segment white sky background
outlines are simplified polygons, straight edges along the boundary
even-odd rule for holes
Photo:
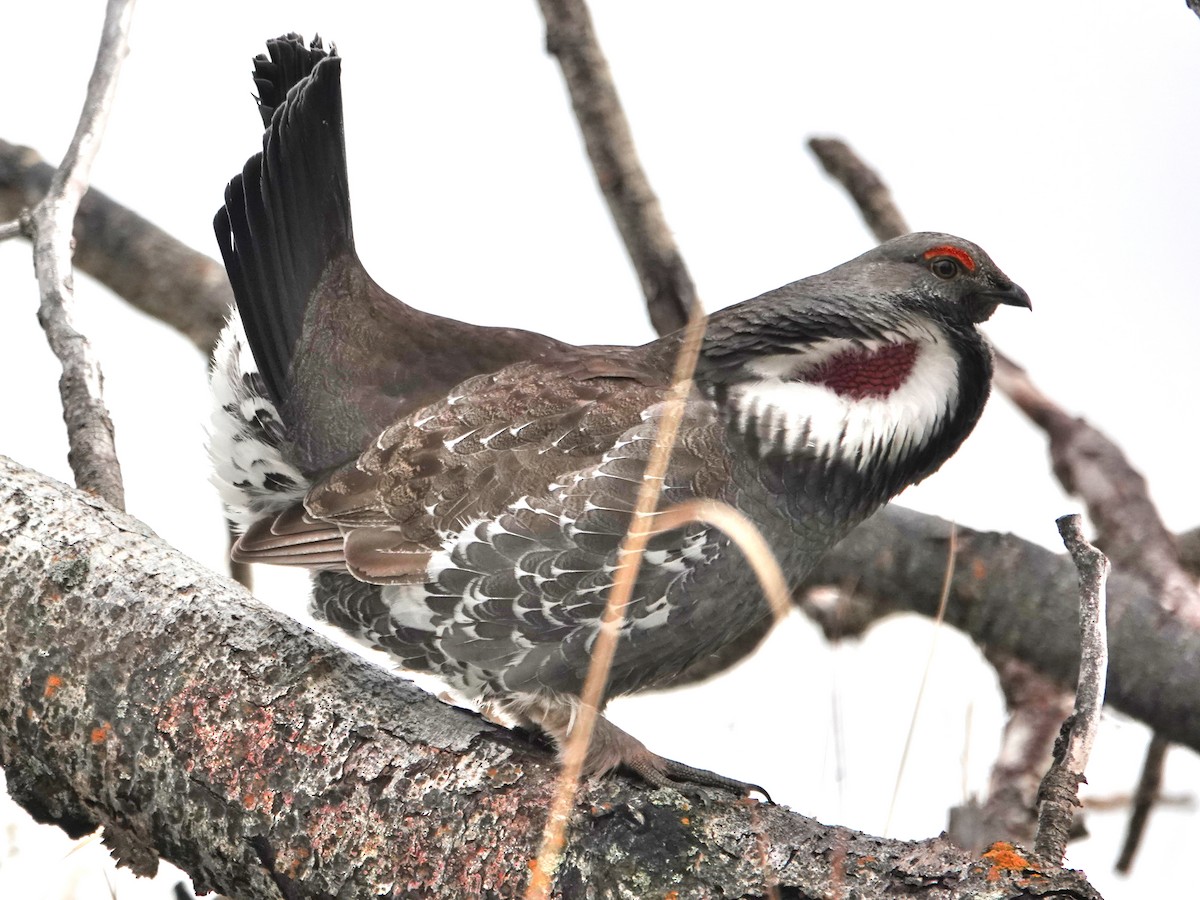
[[[1002,308],[986,330],[1050,395],[1113,435],[1145,475],[1170,527],[1185,530],[1200,520],[1200,480],[1195,475],[1199,313],[1194,284],[1200,226],[1200,23],[1181,0],[1166,2],[908,2],[707,4],[596,2],[593,13],[644,164],[708,308],[720,307],[844,261],[873,244],[856,211],[805,150],[810,134],[845,136],[884,176],[913,228],[954,232],[978,242],[1033,296],[1034,313]],[[335,40],[344,59],[345,111],[356,234],[362,258],[380,283],[416,306],[479,323],[521,325],[576,342],[640,342],[651,337],[637,284],[590,173],[556,63],[546,53],[535,3],[142,2],[93,184],[191,245],[216,256],[210,223],[226,183],[261,141],[248,64],[265,39],[291,29]],[[915,619],[884,624],[859,644],[830,651],[801,620],[784,625],[759,655],[731,676],[690,690],[616,703],[613,717],[657,751],[768,785],[777,799],[827,822],[882,832],[931,629]],[[186,342],[79,277],[79,320],[103,361],[131,512],[200,561],[222,566],[220,508],[206,481],[204,361]],[[964,639],[942,635],[891,833],[916,838],[942,830],[947,807],[984,788],[1002,711],[992,675]],[[72,133],[98,42],[102,2],[44,0],[5,8],[6,46],[0,65],[0,136],[59,160]],[[1052,481],[1042,438],[999,396],[962,452],[902,502],[982,529],[1011,530],[1058,550],[1055,516],[1079,509]],[[27,243],[0,244],[0,384],[5,385],[0,453],[70,482],[56,386],[58,371],[35,320],[37,301]],[[108,897],[102,851],[95,845],[68,858],[69,841],[14,814],[0,832],[0,897]],[[1159,808],[1132,879],[1111,874],[1125,815],[1090,813],[1091,839],[1072,845],[1069,858],[1112,900],[1168,889],[1154,871],[1179,871],[1200,832],[1194,808]],[[1132,789],[1147,736],[1142,727],[1111,715],[1094,754],[1090,793],[1104,798]],[[1200,764],[1190,750],[1171,751],[1167,792],[1200,791]],[[259,573],[260,591],[299,615],[305,586]],[[110,872],[118,897],[167,897],[167,888]]]

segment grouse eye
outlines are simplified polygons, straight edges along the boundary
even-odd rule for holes
[[[942,256],[931,260],[930,264],[930,269],[937,277],[948,280],[954,278],[962,272],[962,266],[958,261],[950,257]]]

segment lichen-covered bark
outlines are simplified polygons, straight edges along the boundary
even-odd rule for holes
[[[113,854],[140,872],[152,872],[161,856],[190,872],[197,887],[245,898],[518,896],[534,859],[556,769],[546,751],[467,712],[448,707],[390,674],[351,657],[166,546],[136,520],[0,457],[0,756],[12,794],[37,817],[79,836],[102,825]],[[899,843],[821,825],[788,810],[705,793],[705,803],[613,778],[586,787],[580,800],[557,885],[558,897],[764,896],[768,877],[778,881],[783,896],[940,897],[1097,896],[1077,872],[1039,868],[1015,850],[999,848],[977,859],[939,840]]]

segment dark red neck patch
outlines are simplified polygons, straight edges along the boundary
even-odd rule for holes
[[[828,387],[840,396],[855,400],[887,397],[902,385],[911,373],[915,363],[918,349],[914,342],[890,343],[874,350],[858,348],[846,350],[830,358],[804,376],[804,381]]]

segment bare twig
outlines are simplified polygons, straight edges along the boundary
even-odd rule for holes
[[[1145,832],[1150,813],[1159,799],[1163,780],[1166,754],[1170,743],[1159,734],[1154,734],[1150,741],[1140,778],[1133,799],[1133,807],[1126,836],[1115,869],[1122,874],[1129,873]]]
[[[693,500],[656,513],[647,536],[651,537],[693,523],[703,523],[719,529],[737,545],[754,571],[772,612],[773,621],[777,622],[789,615],[792,608],[790,590],[783,572],[768,543],[751,520],[735,508],[723,502],[712,500]]]
[[[1078,805],[1078,785],[1086,780],[1084,772],[1099,725],[1107,677],[1108,659],[1106,612],[1106,582],[1111,567],[1107,558],[1083,538],[1078,514],[1058,519],[1060,534],[1079,571],[1081,660],[1074,711],[1064,724],[1055,748],[1055,761],[1043,780],[1039,793],[1038,829],[1035,839],[1035,850],[1043,858],[1059,864],[1064,857],[1074,809]]]
[[[637,158],[630,131],[607,64],[600,47],[584,0],[538,0],[546,25],[547,50],[558,59],[596,177],[642,285],[651,321],[659,334],[674,332],[686,324],[695,292],[693,282],[665,221],[657,198],[652,190]]]
[[[124,507],[124,492],[113,436],[113,427],[102,399],[102,373],[86,338],[73,326],[73,276],[70,266],[72,222],[82,196],[115,93],[119,69],[127,50],[127,38],[134,0],[109,0],[100,46],[82,112],[73,140],[50,186],[48,194],[30,216],[35,230],[34,259],[42,299],[38,315],[48,340],[63,366],[60,388],[69,441],[69,459],[79,487],[92,490],[119,509]]]

